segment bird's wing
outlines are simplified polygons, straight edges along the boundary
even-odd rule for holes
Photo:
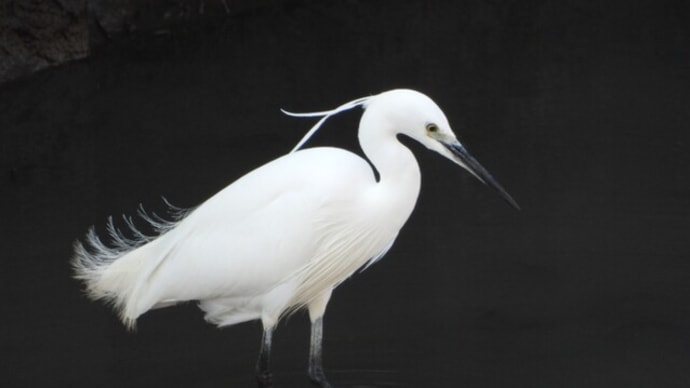
[[[224,295],[251,296],[267,292],[287,274],[302,266],[313,250],[314,243],[306,225],[297,223],[300,213],[305,211],[304,197],[297,192],[289,191],[271,198],[258,196],[252,201],[243,201],[243,207],[213,211],[201,208],[180,223],[176,229],[161,238],[177,240],[172,249],[163,257],[148,277],[147,283],[153,299],[176,300],[205,299]],[[211,202],[203,206],[217,207]]]
[[[227,296],[251,296],[266,293],[304,268],[315,268],[317,279],[330,282],[339,282],[343,273],[349,274],[361,265],[363,261],[353,267],[345,261],[330,265],[328,257],[346,257],[348,241],[356,245],[363,236],[364,231],[349,229],[350,209],[357,192],[353,187],[363,181],[373,181],[373,176],[366,162],[343,151],[326,150],[316,151],[305,150],[283,157],[245,176],[211,198],[192,212],[173,229],[160,238],[170,242],[164,245],[173,247],[165,256],[160,258],[146,280],[145,296],[139,295],[143,307],[170,300],[196,300]],[[327,234],[324,226],[336,222],[342,233],[354,235],[341,241]],[[357,259],[370,249],[358,247]],[[327,274],[329,266],[333,266],[339,276]],[[324,210],[330,210],[337,213],[338,218]],[[322,284],[320,280],[308,284]],[[364,261],[374,254],[368,253]]]

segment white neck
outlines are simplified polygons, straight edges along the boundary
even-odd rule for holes
[[[381,194],[380,199],[382,204],[391,205],[386,207],[400,214],[391,214],[391,216],[400,217],[401,225],[405,222],[413,210],[419,193],[421,182],[421,175],[417,161],[411,151],[405,146],[399,142],[396,135],[400,132],[392,127],[389,122],[381,114],[373,113],[369,110],[365,110],[360,122],[359,133],[359,141],[364,153],[379,173],[379,181],[374,190]]]

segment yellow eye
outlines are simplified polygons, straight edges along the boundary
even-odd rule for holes
[[[430,123],[426,125],[427,132],[432,133],[436,133],[439,131],[439,127],[436,124]]]

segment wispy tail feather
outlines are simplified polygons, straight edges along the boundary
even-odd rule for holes
[[[129,236],[116,227],[112,217],[108,218],[106,229],[109,236],[109,244],[104,243],[98,236],[92,226],[87,233],[85,243],[77,240],[74,245],[74,254],[71,260],[71,264],[75,278],[84,282],[87,295],[94,300],[102,300],[115,308],[124,324],[129,328],[133,328],[137,317],[145,311],[132,302],[143,281],[148,277],[148,267],[152,259],[155,264],[158,256],[154,241],[161,236],[175,227],[188,212],[171,205],[164,199],[173,215],[173,221],[165,220],[154,213],[148,215],[140,205],[138,214],[157,234],[152,236],[143,233],[135,226],[131,217],[122,216],[129,230]]]

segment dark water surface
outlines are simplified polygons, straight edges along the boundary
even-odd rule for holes
[[[577,0],[568,2],[512,1],[428,2],[303,2],[287,9],[266,10],[186,32],[115,43],[90,58],[0,88],[0,194],[3,206],[0,222],[4,250],[0,266],[3,313],[0,322],[0,387],[251,387],[261,334],[258,321],[219,330],[205,323],[194,304],[150,312],[140,319],[137,332],[128,334],[108,308],[85,300],[68,267],[72,243],[92,225],[103,226],[108,215],[134,214],[139,203],[152,210],[163,209],[161,194],[177,206],[193,207],[244,173],[290,150],[313,121],[283,117],[278,109],[319,110],[394,87],[412,87],[429,94],[443,108],[464,143],[523,206],[518,213],[462,170],[408,140],[423,169],[423,187],[417,208],[386,259],[337,288],[325,318],[325,366],[334,384],[348,387],[690,387],[690,12],[686,1],[601,2]],[[281,324],[275,336],[273,361],[276,387],[307,387],[308,318],[299,313]],[[352,112],[333,119],[313,142],[357,149],[355,129],[360,112]]]

